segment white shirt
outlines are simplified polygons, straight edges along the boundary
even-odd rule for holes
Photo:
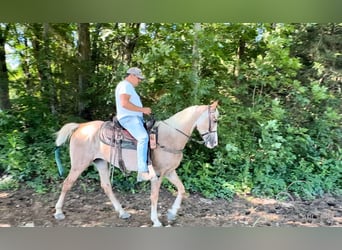
[[[124,117],[129,116],[143,116],[143,113],[141,112],[132,111],[124,108],[121,106],[120,97],[121,94],[125,94],[130,95],[130,102],[139,107],[143,107],[140,97],[136,92],[134,87],[129,81],[125,80],[122,80],[124,81],[119,82],[115,90],[116,108],[117,113],[117,117],[119,120]]]

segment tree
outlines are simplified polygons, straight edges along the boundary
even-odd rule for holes
[[[89,30],[89,23],[79,23],[78,26],[78,61],[79,63],[78,82],[79,97],[78,104],[78,114],[83,118],[90,120],[91,118],[91,113],[90,108],[88,104],[90,101],[90,97],[87,93],[89,86],[90,82],[90,78],[92,74],[91,59],[91,44]]]
[[[33,54],[35,57],[37,64],[36,64],[38,71],[38,76],[40,80],[40,90],[43,98],[47,98],[46,99],[50,107],[51,113],[56,114],[57,98],[55,85],[53,82],[52,77],[51,66],[54,61],[52,57],[52,42],[51,35],[54,28],[48,23],[43,23],[42,25],[38,24],[33,24],[31,28],[33,32],[32,42],[33,50]]]
[[[192,60],[192,75],[194,85],[193,90],[194,95],[194,99],[193,103],[196,104],[198,103],[198,95],[199,81],[200,63],[200,56],[199,45],[200,47],[199,41],[199,37],[201,30],[201,24],[199,23],[195,23],[194,26],[194,37],[193,41]]]
[[[11,92],[12,116],[7,118],[1,111],[0,128],[0,162],[5,170],[9,164],[15,164],[28,179],[33,172],[27,170],[21,162],[31,162],[31,171],[40,167],[34,158],[26,159],[25,149],[29,148],[34,152],[44,152],[47,145],[53,144],[51,135],[61,123],[94,119],[107,119],[114,110],[114,85],[123,78],[129,65],[141,67],[147,78],[138,88],[144,104],[152,107],[157,119],[163,119],[190,105],[207,103],[216,99],[220,100],[219,147],[212,153],[195,144],[189,143],[185,153],[184,172],[180,167],[180,175],[186,176],[185,185],[197,191],[221,195],[231,194],[230,186],[263,195],[274,195],[289,186],[298,193],[320,194],[322,190],[335,191],[341,187],[341,143],[342,139],[341,122],[341,67],[342,29],[340,24],[222,23],[134,23],[48,24],[21,24],[1,25],[1,87],[8,86],[1,94]],[[19,58],[19,66],[15,69],[6,70],[4,44],[11,47],[11,52]],[[52,157],[40,153],[35,153],[43,163]],[[12,131],[13,122],[20,130]],[[290,185],[295,179],[303,181]],[[46,145],[39,145],[37,141],[44,141]],[[1,105],[7,99],[1,97]],[[9,160],[9,152],[15,152]],[[297,183],[304,185],[299,189]]]
[[[10,109],[11,105],[9,97],[9,86],[8,73],[8,69],[6,63],[6,57],[5,46],[7,37],[9,30],[9,24],[1,24],[0,22],[0,110],[6,110]]]

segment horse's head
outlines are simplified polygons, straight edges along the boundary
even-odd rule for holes
[[[201,135],[203,140],[204,140],[204,145],[209,148],[213,148],[218,145],[217,124],[219,113],[217,109],[217,107],[218,101],[215,101],[215,102],[208,106],[207,110],[203,112],[203,113],[198,120],[197,119],[196,126],[198,131]]]

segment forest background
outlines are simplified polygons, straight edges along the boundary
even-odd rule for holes
[[[145,105],[152,107],[157,119],[164,119],[190,105],[207,104],[214,100],[220,100],[219,146],[212,151],[190,141],[185,149],[184,158],[178,172],[188,192],[199,192],[209,198],[217,197],[229,199],[238,193],[249,193],[261,197],[311,199],[326,193],[342,195],[342,163],[341,150],[342,140],[341,117],[342,97],[342,24],[336,23],[165,23],[0,23],[0,169],[0,189],[15,189],[21,186],[27,186],[39,192],[55,192],[59,187],[60,179],[54,159],[54,133],[66,122],[82,122],[92,120],[110,120],[115,113],[114,88],[123,77],[129,66],[141,67],[147,79],[137,88]],[[149,184],[136,184],[134,175],[124,176],[117,170],[114,175],[114,188],[132,192]],[[90,167],[81,177],[98,182],[97,172]],[[68,150],[65,146],[62,159],[64,166],[69,164]]]

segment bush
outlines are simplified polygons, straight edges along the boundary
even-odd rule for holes
[[[15,108],[10,112],[1,112],[0,127],[0,173],[11,176],[12,179],[20,182],[24,182],[35,189],[39,192],[44,192],[49,190],[51,183],[58,179],[57,171],[53,157],[54,139],[53,134],[56,118],[48,113],[42,103],[36,103],[32,105],[33,101],[30,99],[23,99],[26,101],[31,100],[31,102],[23,102],[19,104],[14,104]]]

